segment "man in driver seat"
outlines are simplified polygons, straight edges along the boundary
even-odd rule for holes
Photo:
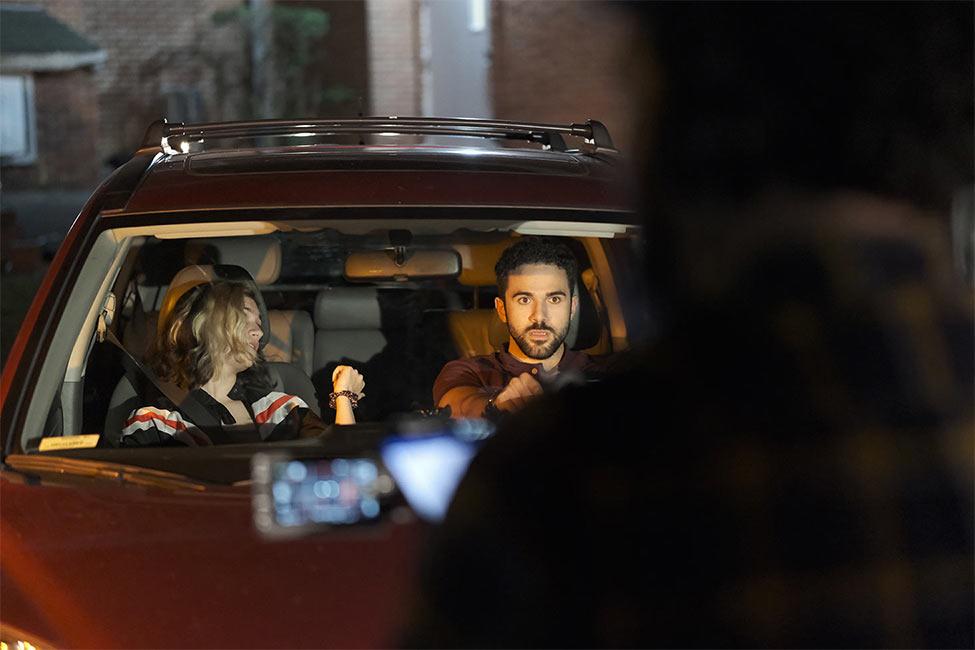
[[[568,349],[565,340],[579,303],[574,288],[578,265],[573,253],[563,244],[549,238],[526,237],[505,250],[495,266],[499,297],[495,299],[495,309],[501,321],[507,325],[510,340],[501,350],[492,354],[454,360],[446,364],[437,377],[433,389],[434,402],[440,409],[449,406],[453,417],[496,417],[516,411],[544,392],[545,387],[581,378],[596,371],[595,359],[584,353]]]

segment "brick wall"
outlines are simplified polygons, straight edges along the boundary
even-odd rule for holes
[[[319,111],[308,117],[355,117],[361,112],[368,114],[370,108],[366,14],[366,3],[360,1],[336,0],[287,0],[287,4],[305,8],[314,7],[326,11],[329,16],[330,28],[320,51],[316,52],[312,64],[317,81],[326,87],[336,90],[340,87],[348,96],[344,99],[336,99],[323,103]],[[289,115],[285,117],[306,117],[297,115]]]
[[[492,2],[492,66],[490,80],[496,118],[567,123],[593,118],[606,123],[616,144],[625,154],[635,139],[631,105],[634,93],[629,78],[627,60],[633,36],[631,18],[605,3],[525,0],[505,0]]]
[[[37,138],[37,158],[31,165],[4,166],[3,171],[4,188],[9,190],[57,188],[93,188],[102,174],[98,165],[91,162],[98,138],[98,100],[93,81],[93,74],[90,68],[64,72],[34,73],[34,96]]]
[[[249,117],[248,88],[242,86],[249,63],[245,36],[237,23],[215,24],[211,17],[217,10],[241,6],[242,0],[96,0],[36,0],[43,8],[101,46],[109,56],[87,85],[96,91],[98,112],[95,144],[88,138],[81,138],[100,164],[115,155],[127,156],[137,147],[147,124],[167,112],[164,89],[184,87],[199,92],[205,120],[225,120]],[[522,0],[492,2],[492,65],[490,87],[496,118],[564,122],[596,118],[605,122],[622,150],[634,140],[629,107],[632,99],[625,73],[630,20],[600,3]],[[418,0],[368,0],[363,4],[317,0],[311,4],[332,12],[329,52],[320,63],[335,66],[334,79],[352,90],[353,98],[335,105],[333,115],[353,115],[362,96],[366,113],[412,115],[421,113]],[[54,92],[66,117],[51,118],[56,125],[83,118],[93,101],[79,88]],[[47,166],[37,178],[70,178],[68,171]]]
[[[374,115],[419,115],[421,111],[418,8],[417,0],[367,0],[367,32],[369,41],[370,113]]]
[[[100,163],[113,156],[130,154],[137,147],[148,124],[168,112],[164,91],[179,88],[195,90],[202,100],[203,118],[216,120],[238,118],[245,108],[240,81],[246,53],[243,35],[235,24],[216,25],[212,19],[213,12],[242,4],[237,0],[99,0],[92,2],[81,0],[35,0],[37,4],[96,43],[107,52],[107,61],[96,70],[95,79],[100,111],[100,137],[95,151]]]
[[[232,0],[169,0],[165,2],[132,2],[128,0],[99,0],[88,4],[87,19],[91,35],[108,53],[108,60],[97,76],[104,135],[99,148],[102,157],[131,153],[139,143],[147,124],[169,113],[163,91],[181,88],[198,92],[202,101],[202,119],[235,119],[243,111],[240,67],[244,65],[246,52],[241,31],[235,24],[215,25],[211,17],[216,10],[238,5]]]
[[[160,117],[180,118],[167,109],[166,92],[183,88],[198,91],[203,110],[198,119],[215,121],[251,118],[252,114],[247,80],[250,63],[247,37],[239,21],[233,20],[218,24],[212,18],[217,11],[246,6],[245,0],[37,0],[41,6],[95,42],[108,53],[107,61],[96,73],[102,137],[96,147],[100,160],[130,154],[138,145],[148,124]],[[325,71],[316,77],[330,86],[343,86],[348,97],[331,100],[306,113],[351,116],[368,105],[365,23],[365,7],[362,3],[333,0],[285,1],[281,4],[320,8],[330,13],[330,27],[323,50],[314,53],[313,64]],[[281,115],[281,117],[304,117],[312,115]]]

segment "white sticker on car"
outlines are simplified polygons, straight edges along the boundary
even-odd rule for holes
[[[46,451],[85,448],[92,448],[97,445],[100,435],[98,434],[87,434],[82,435],[51,437],[46,437],[41,440],[39,446],[39,451]]]

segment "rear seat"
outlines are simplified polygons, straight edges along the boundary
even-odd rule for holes
[[[365,363],[385,347],[386,339],[382,332],[381,313],[376,289],[372,287],[334,287],[319,291],[316,297],[314,311],[315,334],[314,339],[314,370],[318,372],[330,365],[334,366],[344,359]]]
[[[506,325],[502,323],[494,309],[475,309],[464,311],[453,311],[447,312],[448,327],[455,347],[459,355],[464,358],[492,353],[501,349],[504,344],[508,342],[509,334]]]
[[[369,369],[369,361],[385,349],[387,341],[381,329],[382,324],[381,313],[376,289],[372,287],[333,287],[319,291],[316,297],[314,309],[314,319],[315,331],[312,381],[318,394],[319,402],[323,413],[328,413],[328,396],[331,391],[331,374],[336,366],[345,364],[354,366],[365,375],[367,400],[363,401],[357,414],[357,420],[370,420],[375,418],[381,397],[377,389],[382,378]]]
[[[269,339],[264,351],[267,361],[291,363],[303,371],[310,378],[314,368],[314,348],[315,328],[311,317],[307,312],[296,310],[267,310],[268,318]]]
[[[267,310],[267,322],[264,327],[268,334],[268,341],[264,350],[266,359],[273,363],[287,363],[301,370],[309,378],[313,371],[314,326],[311,317],[307,312],[296,310]],[[260,288],[276,283],[280,275],[282,264],[282,253],[280,243],[277,239],[260,237],[229,237],[200,240],[194,243],[202,247],[215,249],[221,262],[235,264],[244,267],[251,275]]]
[[[493,306],[493,302],[478,306],[475,299],[475,308],[467,310],[447,310],[446,315],[446,326],[451,336],[457,355],[464,358],[492,353],[501,349],[502,345],[508,341],[508,332],[505,324],[500,321]],[[462,285],[474,288],[476,297],[481,287],[496,287],[494,267],[502,252],[517,240],[505,239],[493,244],[467,244],[454,246],[461,257],[462,269],[457,281]]]

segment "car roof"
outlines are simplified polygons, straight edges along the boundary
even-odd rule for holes
[[[604,127],[598,122],[560,126],[430,118],[395,118],[399,136],[435,136],[438,144],[363,144],[366,137],[391,135],[379,130],[391,128],[388,121],[369,119],[309,123],[275,121],[184,126],[164,124],[151,126],[139,155],[145,168],[129,195],[116,200],[103,214],[125,215],[185,211],[280,208],[426,206],[552,208],[556,209],[630,211],[623,185],[620,160]],[[357,133],[360,144],[292,144],[298,136],[324,134],[332,139]],[[562,132],[593,145],[587,150],[566,148]],[[279,146],[254,146],[254,138],[262,138],[270,145],[276,137]],[[476,138],[477,146],[457,146],[459,135],[465,144]],[[295,129],[317,130],[313,133],[295,133]]]

